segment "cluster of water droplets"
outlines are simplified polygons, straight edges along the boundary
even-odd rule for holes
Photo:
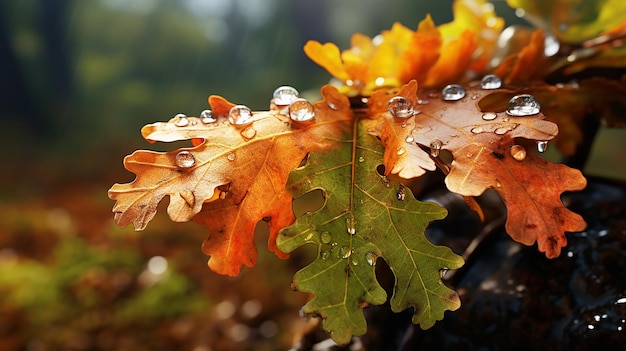
[[[302,122],[306,122],[312,120],[315,116],[314,104],[305,99],[300,97],[298,91],[294,88],[290,86],[280,86],[273,93],[272,102],[279,107],[288,107],[288,115],[293,121]]]

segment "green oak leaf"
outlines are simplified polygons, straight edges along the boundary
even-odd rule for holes
[[[304,214],[293,225],[282,230],[277,240],[279,250],[290,252],[305,244],[318,245],[317,259],[294,275],[294,286],[301,291],[315,295],[303,308],[305,314],[319,315],[323,320],[323,326],[337,343],[347,344],[353,335],[363,335],[366,331],[366,323],[362,309],[369,304],[380,305],[386,301],[386,293],[376,280],[375,267],[377,258],[384,258],[394,274],[396,281],[390,306],[395,313],[414,307],[413,323],[427,329],[443,318],[444,310],[455,310],[461,306],[457,293],[444,285],[441,280],[440,269],[456,269],[463,265],[463,259],[448,248],[434,245],[425,238],[424,231],[431,221],[445,218],[447,210],[433,203],[416,201],[409,190],[379,174],[376,169],[382,162],[383,150],[379,140],[367,133],[364,124],[369,121],[355,121],[353,132],[337,142],[340,148],[323,153],[312,153],[305,165],[292,172],[287,185],[295,198],[313,190],[322,189],[326,202],[320,210]]]

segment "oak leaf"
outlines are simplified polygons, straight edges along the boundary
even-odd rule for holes
[[[415,106],[420,110],[408,118],[396,118],[389,111],[375,113],[376,126],[370,129],[370,133],[380,136],[386,153],[400,155],[396,157],[385,157],[385,169],[394,170],[414,153],[420,154],[424,151],[414,147],[416,143],[429,150],[435,159],[442,150],[449,150],[454,160],[443,170],[447,173],[445,184],[449,190],[464,196],[478,196],[491,187],[499,193],[508,209],[506,230],[513,239],[526,245],[538,242],[538,248],[550,258],[558,256],[562,247],[566,245],[565,232],[580,231],[586,227],[585,221],[578,215],[566,209],[560,200],[560,195],[564,192],[584,189],[586,181],[581,172],[563,165],[553,164],[537,156],[515,140],[519,138],[534,140],[542,147],[558,133],[557,125],[546,120],[538,110],[524,116],[512,116],[502,110],[492,111],[481,111],[477,105],[485,96],[506,90],[485,90],[478,87],[464,88],[465,97],[446,102],[438,91],[417,91],[417,85],[412,83],[400,90],[399,95],[413,102],[422,101]],[[372,95],[371,105],[380,106],[378,99],[388,101],[389,95],[381,94]]]
[[[393,311],[399,312],[413,306],[413,322],[426,329],[442,318],[445,311],[457,309],[461,304],[457,293],[445,286],[441,280],[440,269],[457,269],[463,264],[463,259],[448,248],[430,244],[423,232],[430,222],[445,217],[447,211],[435,204],[415,200],[410,190],[378,173],[377,168],[382,161],[382,148],[379,141],[367,132],[372,121],[364,119],[353,121],[353,128],[339,139],[340,148],[329,152],[312,153],[306,164],[290,174],[288,187],[296,197],[315,189],[322,189],[326,201],[320,210],[303,215],[291,226],[282,230],[277,241],[279,249],[290,252],[305,244],[317,245],[317,257],[312,263],[295,274],[294,285],[298,290],[314,294],[314,298],[304,306],[304,313],[322,316],[324,327],[337,343],[348,343],[353,335],[362,335],[367,330],[362,308],[368,305],[379,305],[385,302],[386,294],[376,279],[375,266],[378,258],[384,259],[394,273],[396,281],[390,303]]]
[[[258,255],[253,240],[255,225],[261,220],[268,221],[270,232],[268,248],[282,258],[287,255],[276,248],[275,241],[280,229],[291,224],[295,219],[292,210],[292,196],[285,188],[289,173],[298,166],[307,153],[334,147],[330,141],[341,133],[344,120],[352,120],[348,100],[333,87],[325,86],[320,90],[324,99],[312,106],[315,117],[311,122],[295,122],[289,118],[289,107],[274,107],[270,111],[252,112],[248,110],[241,111],[245,116],[253,118],[240,126],[227,119],[230,108],[240,108],[222,98],[215,96],[210,98],[214,113],[199,117],[178,116],[165,123],[154,123],[143,128],[142,133],[148,141],[162,141],[193,140],[196,146],[168,152],[137,151],[124,159],[125,168],[137,175],[133,182],[126,184],[115,184],[109,191],[109,197],[117,201],[113,209],[117,225],[125,226],[133,222],[137,230],[142,230],[155,215],[158,204],[165,196],[169,197],[168,214],[173,221],[195,221],[209,228],[210,232],[203,245],[203,251],[210,256],[209,267],[217,273],[234,276],[239,273],[241,265],[252,267]]]

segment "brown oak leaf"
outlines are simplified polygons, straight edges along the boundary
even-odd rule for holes
[[[157,205],[165,196],[169,196],[168,214],[173,221],[187,221],[191,219],[209,228],[210,232],[202,247],[204,253],[210,256],[208,266],[219,274],[234,276],[238,274],[242,265],[253,267],[258,254],[253,239],[255,225],[261,220],[267,221],[270,229],[268,248],[281,258],[288,256],[276,248],[276,238],[280,229],[293,223],[292,196],[285,188],[289,173],[299,166],[309,152],[328,149],[334,146],[327,140],[336,140],[350,123],[352,116],[348,99],[331,86],[325,86],[320,90],[324,100],[309,106],[304,102],[303,108],[311,107],[315,115],[311,121],[295,121],[289,118],[290,107],[272,105],[270,111],[250,112],[252,120],[240,126],[228,120],[227,114],[235,105],[215,95],[209,99],[214,113],[197,117],[177,116],[166,123],[154,123],[143,128],[142,135],[149,141],[163,141],[192,140],[195,146],[168,152],[136,151],[124,159],[125,168],[136,174],[136,180],[127,184],[115,184],[109,191],[109,197],[117,201],[113,209],[118,226],[126,226],[132,222],[137,230],[143,229],[156,213]]]
[[[491,187],[499,193],[508,209],[506,230],[513,239],[526,245],[538,242],[538,248],[550,258],[557,257],[567,241],[563,232],[581,231],[587,226],[582,217],[566,209],[559,198],[564,191],[582,190],[587,184],[580,171],[562,165],[550,163],[517,143],[516,138],[535,140],[541,145],[555,137],[559,131],[556,124],[545,120],[540,112],[524,116],[512,116],[503,111],[481,111],[477,104],[485,97],[495,92],[477,87],[467,87],[463,89],[464,97],[451,101],[442,100],[442,92],[428,91],[417,91],[417,84],[408,84],[396,94],[416,103],[414,114],[407,118],[400,118],[387,111],[376,110],[371,123],[370,132],[380,137],[386,152],[400,154],[400,157],[385,157],[385,169],[400,172],[402,164],[414,153],[421,154],[414,146],[418,144],[425,149],[431,149],[431,157],[436,158],[440,150],[448,150],[453,156],[453,162],[444,170],[447,174],[445,181],[448,190],[464,196],[478,196]],[[381,94],[372,95],[371,106],[381,106],[380,98],[388,100],[395,95]]]

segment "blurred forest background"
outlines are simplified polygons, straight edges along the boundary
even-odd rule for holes
[[[451,21],[451,1],[377,0],[18,0],[0,2],[1,149],[0,196],[0,350],[265,350],[288,349],[298,329],[306,326],[297,311],[308,297],[288,289],[292,274],[310,259],[306,252],[297,253],[286,263],[265,252],[265,237],[259,237],[260,257],[257,268],[244,271],[239,278],[218,277],[205,266],[206,258],[199,250],[207,232],[192,223],[172,224],[162,209],[144,232],[116,228],[106,190],[114,183],[129,182],[134,176],[123,169],[122,158],[136,149],[168,150],[168,145],[149,145],[138,132],[147,122],[166,121],[178,112],[194,116],[207,107],[207,96],[217,94],[257,110],[267,108],[274,88],[288,84],[303,92],[316,92],[331,77],[303,55],[302,47],[308,39],[336,42],[340,48],[348,47],[351,34],[357,32],[373,36],[398,21],[413,29],[428,12],[438,24]],[[624,133],[602,130],[587,171],[592,174],[625,177],[623,153],[613,151]],[[503,0],[495,3],[497,12],[511,23],[516,19]]]

